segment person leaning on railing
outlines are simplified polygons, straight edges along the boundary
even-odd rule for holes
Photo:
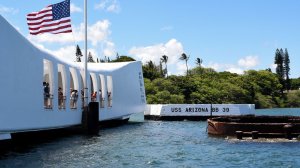
[[[59,105],[59,108],[63,108],[63,102],[64,98],[62,90],[63,89],[59,87],[58,92],[58,97],[59,103],[58,101]]]
[[[71,104],[71,108],[76,108],[76,104],[78,97],[78,91],[77,90],[73,90],[71,91],[70,100]]]
[[[43,82],[44,90],[44,107],[46,108],[50,108],[49,104],[48,100],[49,101],[50,96],[50,92],[49,83],[45,82]]]

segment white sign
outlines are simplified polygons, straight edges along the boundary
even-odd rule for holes
[[[211,112],[211,105],[209,104],[173,104],[169,105],[163,105],[161,111],[161,116],[210,116]]]
[[[255,109],[255,105],[253,104],[158,104],[156,105],[148,105],[146,112],[145,110],[145,115],[149,115],[168,116],[217,116],[236,115],[248,115],[253,114],[254,116]]]
[[[211,107],[212,112],[212,116],[216,116],[233,115],[245,115],[254,114],[255,108],[253,104],[212,104],[212,109]]]

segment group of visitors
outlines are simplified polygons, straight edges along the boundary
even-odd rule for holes
[[[102,101],[105,99],[102,97],[102,92],[100,88],[98,94],[97,91],[91,93],[91,101],[95,102],[96,100],[97,102],[97,95],[99,95],[99,100]]]
[[[43,82],[44,96],[44,108],[52,108],[52,103],[51,98],[50,87],[48,82]],[[70,108],[75,109],[73,108],[77,108],[78,92],[79,91],[72,88],[70,88]],[[96,100],[97,102],[97,95],[99,95],[100,105],[101,108],[104,108],[104,100],[105,100],[102,96],[102,92],[100,88],[98,92],[96,91],[91,93],[91,101],[95,102]],[[58,105],[60,109],[65,108],[65,97],[63,91],[63,90],[60,86],[58,89]],[[112,105],[112,101],[111,92],[107,92],[108,103],[108,107],[111,107]],[[84,92],[82,88],[81,93],[81,97],[83,103],[84,101]]]
[[[100,88],[98,94],[99,94],[100,106],[102,108],[104,108],[104,102],[105,100],[103,96],[102,97],[102,92]],[[112,105],[112,99],[111,92],[107,92],[108,103],[108,107],[111,107]],[[93,102],[97,101],[97,91],[93,92],[91,94],[91,101]]]

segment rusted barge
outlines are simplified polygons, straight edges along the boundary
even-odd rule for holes
[[[284,138],[291,139],[295,137],[299,138],[300,132],[300,117],[296,116],[258,116],[250,115],[248,116],[228,116],[218,117],[212,118],[207,120],[208,123],[207,128],[208,134],[220,136],[236,136],[239,140],[247,136],[256,139],[260,137],[267,138]]]

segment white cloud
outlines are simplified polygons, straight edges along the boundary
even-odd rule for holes
[[[119,1],[115,0],[102,0],[101,2],[95,5],[95,9],[104,10],[108,12],[110,12],[119,13],[121,9]]]
[[[259,60],[257,56],[246,56],[245,58],[242,58],[238,61],[238,65],[242,67],[249,68],[250,68],[254,67],[259,64]]]
[[[272,71],[272,72],[276,72],[277,64],[271,64],[270,67]]]
[[[51,50],[47,48],[43,45],[40,43],[32,42],[35,46],[41,50],[42,50],[48,53],[58,57],[68,62],[73,62],[77,59],[76,58],[75,54],[76,48],[75,46],[67,46],[60,48],[57,50]]]
[[[183,45],[175,39],[172,39],[168,41],[164,46],[164,50],[163,55],[167,55],[168,57],[168,62],[171,64],[173,64],[179,61],[179,57],[180,57],[183,52],[184,54]],[[161,54],[160,58],[162,56]]]
[[[171,26],[165,26],[160,29],[162,31],[169,31],[173,29],[173,27]]]
[[[217,71],[227,71],[232,73],[243,74],[244,72],[245,71],[250,69],[248,68],[252,68],[258,65],[259,63],[259,61],[258,56],[247,56],[238,60],[237,64],[229,64],[223,63],[211,62],[206,66],[212,68]]]
[[[185,62],[177,62],[176,65],[176,71],[171,74],[180,75],[185,75],[186,73],[186,69],[187,71]],[[188,67],[190,67],[189,64]]]
[[[145,64],[147,62],[151,60],[152,61],[156,64],[158,64],[161,56],[163,55],[163,44],[158,44],[156,45],[144,47],[134,47],[129,50],[129,54],[141,61]]]
[[[17,9],[11,8],[0,5],[0,13],[3,14],[7,13],[10,14],[16,14],[20,11]]]
[[[218,71],[222,69],[223,65],[222,65],[218,63],[209,62],[210,63],[206,66],[204,65],[202,66],[212,68],[217,71]]]
[[[140,60],[144,64],[150,61],[150,60],[154,62],[157,65],[159,65],[160,60],[163,55],[167,55],[168,56],[168,60],[167,64],[168,68],[168,74],[171,75],[171,74],[178,75],[184,75],[186,72],[186,66],[184,61],[180,60],[179,59],[181,54],[184,52],[183,47],[181,43],[175,39],[170,39],[169,41],[164,44],[162,43],[149,46],[139,47],[134,47],[129,50],[129,55],[133,56],[136,60]],[[192,68],[190,67],[192,66],[188,65],[189,69]]]
[[[36,47],[48,53],[60,58],[61,59],[66,61],[67,62],[75,62],[76,60],[75,51],[76,53],[76,47],[74,46],[68,46],[62,47],[56,50],[51,50],[46,48],[46,47],[39,43],[33,43]],[[99,53],[94,49],[89,48],[88,51],[89,53],[90,51],[95,61],[97,60]],[[82,56],[82,61],[84,61],[84,59]]]
[[[168,64],[168,68],[169,74],[184,75],[186,72],[186,66],[184,61],[179,60],[180,55],[184,52],[182,44],[175,39],[171,39],[165,44],[158,44],[150,46],[140,47],[133,47],[128,53],[138,60],[141,60],[144,64],[151,60],[158,66],[161,56],[165,54],[169,57]],[[202,65],[205,67],[209,67],[219,72],[226,71],[233,73],[242,74],[247,70],[254,67],[259,64],[258,56],[247,56],[238,60],[236,64],[231,64],[214,62],[210,62],[206,65]],[[189,69],[195,68],[188,64]]]
[[[213,68],[216,71],[220,72],[225,71],[231,72],[232,73],[243,74],[243,73],[245,69],[240,67],[237,65],[231,64],[219,63],[213,62],[211,62],[206,66],[205,67]]]
[[[84,41],[84,25],[83,23],[78,27],[72,25],[73,33],[67,33],[58,35],[46,33],[45,34],[41,34],[37,36],[33,36],[29,35],[28,38],[29,40],[41,43],[62,43],[60,44],[69,43],[80,42]],[[88,26],[88,40],[91,41],[93,46],[97,46],[98,43],[102,41],[107,41],[108,37],[110,36],[111,32],[109,28],[110,27],[110,23],[107,19],[102,21],[98,21],[94,24],[90,26]]]
[[[41,34],[37,36],[35,36],[29,35],[28,38],[31,42],[32,41],[42,43],[70,43],[75,41],[73,40],[77,41],[76,40],[72,33],[63,34],[57,35],[45,33],[46,34]],[[74,32],[74,27],[73,30]]]
[[[106,46],[104,50],[103,51],[104,56],[106,56],[110,57],[116,55],[115,46],[115,44],[113,42],[107,41],[105,43]]]
[[[97,22],[93,25],[88,28],[88,33],[89,31],[88,37],[91,41],[94,46],[96,46],[99,41],[107,40],[109,35],[111,34],[111,31],[109,30],[110,22],[107,20],[102,20],[104,21],[99,21]],[[82,31],[81,31],[83,34],[83,23],[81,27]]]
[[[141,60],[144,64],[145,63],[151,60],[156,64],[159,64],[160,59],[162,56],[163,55],[167,55],[168,57],[168,65],[172,64],[176,64],[179,60],[179,56],[183,53],[183,49],[182,44],[175,39],[171,39],[165,44],[162,43],[153,45],[152,46],[138,47],[134,47],[129,50],[129,54],[136,58],[137,60]]]
[[[232,73],[243,74],[244,72],[244,70],[240,68],[236,67],[232,66],[234,67],[230,67],[224,70]]]
[[[82,9],[74,4],[72,3],[71,2],[70,7],[71,13],[80,12],[82,12]]]
[[[49,52],[54,55],[59,57],[64,60],[71,62],[73,62],[77,59],[76,58],[75,54],[76,48],[75,46],[68,46],[60,48],[58,50],[52,51],[50,50]]]
[[[61,34],[57,35],[51,34],[42,34],[37,36],[33,36],[29,35],[28,39],[38,47],[43,50],[52,54],[60,57],[69,61],[74,61],[76,57],[75,56],[75,47],[74,43],[77,44],[84,41],[84,26],[85,25],[81,24],[77,27],[73,26],[73,33]],[[92,53],[94,59],[106,56],[111,56],[115,55],[115,44],[109,40],[111,32],[109,28],[110,28],[110,23],[107,19],[102,21],[99,21],[92,25],[88,26],[88,40],[91,44],[93,49],[88,49],[88,51]],[[57,46],[57,44],[65,46],[64,47],[53,50],[48,49],[43,45],[47,46],[49,44]]]

